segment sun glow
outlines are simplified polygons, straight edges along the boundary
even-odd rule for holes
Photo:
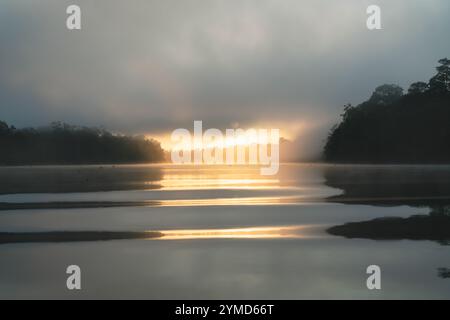
[[[272,159],[272,154],[278,154],[278,162],[295,161],[303,156],[301,148],[306,146],[300,142],[302,137],[311,129],[313,124],[309,121],[286,122],[275,121],[257,122],[246,125],[244,129],[239,128],[240,123],[230,124],[231,129],[220,130],[216,129],[203,130],[202,124],[200,124],[200,130],[196,130],[195,126],[198,121],[194,121],[194,129],[177,129],[169,133],[148,134],[148,138],[153,138],[160,142],[163,149],[167,151],[167,161],[173,163],[182,163],[186,164],[193,163],[197,165],[208,164],[240,164],[265,165],[261,162],[274,163],[276,159]],[[172,156],[174,152],[178,155],[175,162]],[[273,130],[277,130],[277,136],[273,135]],[[278,129],[262,129],[264,128],[280,128]]]
[[[203,131],[203,121],[195,120],[192,133],[187,129],[183,128],[179,128],[173,131],[171,137],[172,141],[176,143],[171,152],[171,161],[175,164],[216,165],[220,164],[235,165],[242,165],[246,164],[255,165],[262,165],[260,169],[261,175],[274,175],[278,173],[279,167],[279,152],[280,130],[276,128],[266,129],[226,129],[224,133],[218,129],[212,128]]]
[[[185,129],[177,129],[172,133],[171,140],[177,144],[172,146],[172,151],[189,151],[213,149],[222,149],[238,147],[242,146],[247,147],[262,145],[279,144],[279,129],[249,129],[245,130],[241,129],[226,129],[224,133],[217,129],[208,129],[203,134],[202,129],[201,121],[194,121],[194,134],[191,136],[189,132]]]
[[[260,145],[269,143],[267,137],[247,136],[244,129],[244,132],[237,132],[234,138],[232,137],[225,137],[222,142],[216,141],[211,141],[202,148],[215,148],[221,146],[225,148],[229,147],[246,146],[254,144]],[[255,128],[255,130],[259,130],[261,128],[280,128],[280,137],[291,141],[296,139],[303,130],[304,126],[304,123],[268,122],[256,123],[247,127],[250,128]],[[172,141],[171,136],[172,132],[160,133],[146,134],[147,140],[152,138],[160,142],[163,149],[170,151],[175,149],[180,150],[188,150],[192,151],[195,149],[188,143],[181,145]],[[240,124],[234,124],[234,128]],[[194,142],[198,144],[198,140]]]

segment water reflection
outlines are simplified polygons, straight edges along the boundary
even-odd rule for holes
[[[6,194],[51,193],[97,192],[102,191],[133,190],[156,189],[162,188],[159,183],[163,178],[162,166],[157,165],[87,165],[85,166],[39,166],[17,167],[0,167],[0,194]]]
[[[156,240],[176,240],[199,239],[221,239],[225,238],[232,239],[246,238],[247,239],[271,239],[290,238],[294,239],[310,237],[312,236],[306,232],[314,227],[310,226],[271,226],[269,227],[232,228],[224,229],[202,229],[194,230],[196,229],[176,230],[163,230],[159,232],[163,235]]]
[[[378,218],[367,221],[352,222],[332,227],[327,230],[330,234],[343,236],[349,238],[362,238],[378,240],[399,240],[403,239],[414,240],[425,240],[436,241],[444,246],[450,244],[450,215],[444,213],[449,210],[445,206],[442,210],[436,211],[436,209],[427,215],[413,215],[407,218],[397,217],[388,217]]]
[[[159,184],[162,190],[191,190],[214,189],[273,189],[280,188],[278,179],[260,179],[259,177],[242,179],[236,179],[216,177],[218,178],[192,175],[193,176],[177,175],[164,175],[163,179]]]
[[[297,226],[273,226],[217,229],[191,229],[169,230],[152,230],[140,232],[132,231],[67,231],[45,232],[0,232],[0,245],[4,244],[21,243],[56,243],[79,242],[91,242],[98,241],[139,239],[146,240],[183,240],[206,239],[294,239],[320,237],[316,230],[318,226],[308,225],[299,225]]]
[[[322,185],[320,178],[314,176],[310,173],[318,171],[300,167],[282,167],[278,176],[270,177],[261,176],[257,166],[202,166],[198,167],[186,166],[150,165],[146,166],[65,167],[27,168],[25,176],[20,170],[13,169],[9,172],[0,168],[0,177],[9,179],[5,185],[0,186],[0,211],[16,210],[89,208],[133,207],[174,207],[248,205],[278,205],[320,201],[325,197],[335,193],[336,189],[328,188]],[[35,184],[27,185],[31,181],[42,181],[41,185]],[[41,179],[44,174],[47,178]]]
[[[354,222],[334,227],[327,230],[332,234],[345,236],[351,238],[388,239],[402,239],[433,240],[446,245],[450,239],[450,166],[336,166],[325,170],[326,185],[341,189],[343,193],[339,195],[330,197],[328,201],[350,204],[366,204],[378,206],[394,206],[405,205],[419,207],[426,207],[430,210],[428,215],[412,216],[408,218],[385,217],[367,221]]]
[[[366,165],[338,165],[325,168],[324,172],[325,184],[330,187],[339,189],[343,191],[340,195],[333,196],[328,199],[329,201],[343,203],[352,203],[376,205],[406,205],[428,207],[436,205],[441,206],[450,204],[450,166],[414,166],[378,165],[380,166]]]
[[[162,190],[191,190],[214,189],[275,189],[281,187],[280,180],[276,177],[261,176],[258,166],[233,166],[233,167],[221,165],[213,166],[200,166],[179,165],[163,168],[163,173],[162,180],[158,182]]]
[[[450,166],[339,166],[332,168],[325,169],[326,185],[341,189],[343,194],[331,197],[327,201],[349,204],[367,204],[377,206],[395,206],[406,205],[416,207],[426,207],[430,209],[428,215],[412,215],[406,218],[396,217],[386,217],[365,221],[350,222],[328,228],[327,232],[333,235],[349,238],[360,238],[378,240],[424,240],[435,241],[442,245],[450,245]],[[438,277],[445,279],[450,278],[450,269],[440,267],[438,271]]]
[[[384,166],[283,165],[276,177],[261,177],[255,168],[191,168],[153,165],[143,166],[80,168],[82,174],[77,178],[77,168],[57,169],[30,168],[22,172],[13,168],[0,170],[0,192],[20,193],[0,196],[0,202],[8,202],[9,209],[16,204],[22,204],[21,211],[0,212],[0,230],[4,243],[0,248],[0,288],[0,297],[71,297],[61,284],[61,271],[75,260],[88,269],[93,290],[83,290],[80,297],[173,298],[262,298],[266,299],[313,298],[351,298],[450,297],[448,280],[450,260],[445,248],[429,241],[386,241],[349,240],[324,233],[325,227],[386,216],[408,217],[413,214],[441,215],[449,210],[450,168]],[[371,293],[366,289],[364,273],[366,266],[375,263],[381,266],[390,289]],[[69,243],[35,243],[11,244],[11,242],[71,242]],[[127,273],[128,277],[117,277],[117,271]],[[393,239],[407,239],[404,233]],[[103,208],[117,205],[129,208]],[[74,206],[80,209],[65,210]]]
[[[143,239],[149,239],[159,237],[163,234],[153,231],[143,232],[133,232],[127,231],[123,232],[113,231],[59,231],[55,232],[0,232],[0,245],[16,243],[57,243],[80,242],[92,242],[99,241],[120,240]]]
[[[27,210],[60,209],[87,209],[104,208],[137,207],[189,207],[222,206],[271,206],[297,204],[305,200],[300,197],[292,196],[277,196],[273,197],[257,196],[252,197],[207,198],[194,199],[196,198],[182,199],[156,200],[116,201],[67,201],[45,202],[6,203],[0,202],[0,211]],[[316,199],[308,199],[309,202],[314,202]]]
[[[290,196],[282,196],[270,197],[259,196],[255,197],[247,197],[225,198],[196,199],[187,199],[167,200],[159,201],[157,206],[166,207],[178,207],[201,206],[237,206],[235,205],[244,206],[255,206],[272,205],[295,204],[300,201],[300,197]]]

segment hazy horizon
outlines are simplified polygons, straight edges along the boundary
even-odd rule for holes
[[[265,127],[282,129],[282,136],[294,142],[294,156],[305,160],[319,154],[329,128],[338,121],[345,103],[357,104],[368,98],[376,86],[385,83],[397,83],[405,89],[414,81],[427,81],[433,74],[438,59],[449,55],[450,45],[448,41],[450,3],[444,0],[424,1],[350,1],[343,3],[327,1],[241,1],[237,4],[222,0],[205,2],[135,1],[131,4],[118,1],[76,1],[82,10],[83,29],[72,33],[65,28],[66,8],[72,1],[41,1],[38,6],[27,0],[5,0],[0,9],[0,69],[0,97],[4,106],[0,109],[0,119],[18,127],[41,126],[57,121],[86,126],[98,126],[126,134],[142,134],[159,139],[167,150],[169,133],[178,127],[192,130],[193,120],[202,120],[206,128]],[[366,27],[366,9],[369,4],[378,4],[382,9],[382,30],[369,31]]]

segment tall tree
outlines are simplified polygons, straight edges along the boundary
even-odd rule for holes
[[[430,79],[429,84],[430,90],[437,93],[441,93],[450,92],[450,59],[444,58],[438,61],[440,65],[436,67],[437,73],[435,76]]]

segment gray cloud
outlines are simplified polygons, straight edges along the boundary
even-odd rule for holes
[[[427,80],[433,73],[438,58],[450,55],[450,44],[448,40],[450,3],[446,0],[352,1],[298,0],[250,0],[234,1],[222,0],[148,1],[88,0],[62,1],[3,0],[0,10],[0,118],[18,126],[42,125],[55,120],[86,125],[98,125],[128,133],[159,133],[181,127],[191,127],[194,119],[204,120],[206,126],[224,128],[236,123],[243,126],[272,121],[294,126],[297,122],[310,124],[301,144],[311,152],[319,149],[325,133],[338,116],[345,102],[357,103],[368,97],[375,86],[384,83],[397,83],[405,87],[415,80]],[[74,2],[82,7],[83,30],[74,33],[65,29],[65,8]],[[369,31],[365,27],[366,7],[374,2],[382,7],[383,31]]]

